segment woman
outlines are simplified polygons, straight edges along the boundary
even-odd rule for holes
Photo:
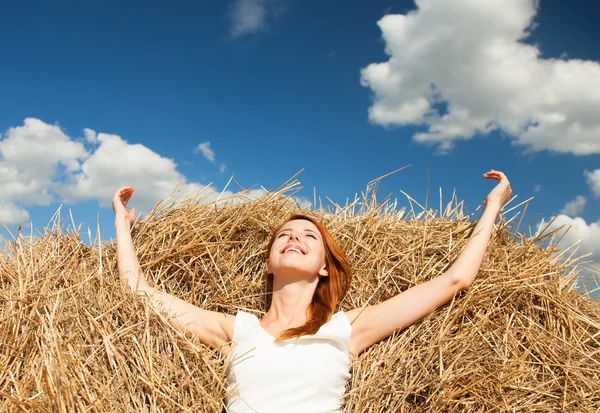
[[[119,273],[133,291],[149,296],[161,312],[168,313],[173,321],[211,347],[220,348],[232,343],[229,360],[227,408],[229,412],[309,412],[338,412],[349,374],[350,362],[349,353],[355,356],[394,332],[407,327],[450,300],[459,292],[468,288],[476,277],[501,207],[509,199],[511,192],[509,181],[502,172],[491,170],[482,176],[499,182],[486,198],[484,211],[475,227],[473,234],[455,262],[444,274],[407,290],[379,304],[334,314],[335,309],[350,285],[351,276],[346,257],[322,224],[306,216],[295,216],[275,230],[270,241],[266,263],[269,283],[272,288],[271,305],[261,321],[249,313],[238,312],[236,316],[204,310],[149,285],[141,271],[129,232],[135,216],[135,210],[125,210],[134,188],[120,188],[113,197]]]

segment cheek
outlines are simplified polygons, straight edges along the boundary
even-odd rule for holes
[[[277,251],[278,251],[277,243],[275,242],[274,242],[269,251],[268,259],[271,260],[275,259],[277,255],[276,252]]]
[[[319,244],[317,248],[318,248],[319,258],[321,263],[325,264],[326,260],[326,255],[325,248],[323,244]]]
[[[267,259],[267,266],[269,262],[273,260],[274,256],[273,258],[273,250],[272,248],[269,252]]]

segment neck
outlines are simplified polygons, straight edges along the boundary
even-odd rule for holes
[[[308,310],[318,283],[318,276],[313,280],[308,280],[304,279],[298,280],[293,280],[286,277],[284,281],[274,276],[272,300],[269,310],[265,316],[265,320],[269,322],[276,322],[285,325],[301,325],[305,323],[307,319]]]

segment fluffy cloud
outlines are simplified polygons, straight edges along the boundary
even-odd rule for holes
[[[29,205],[48,205],[53,202],[71,203],[81,201],[96,200],[104,207],[108,207],[117,188],[127,185],[132,186],[137,190],[132,202],[139,210],[147,211],[157,202],[168,197],[177,185],[186,186],[174,198],[178,198],[193,191],[202,191],[201,196],[210,201],[231,196],[231,191],[217,192],[196,182],[189,182],[177,169],[177,165],[173,160],[163,157],[141,144],[130,144],[117,135],[98,133],[90,129],[84,129],[84,137],[78,140],[70,137],[57,125],[51,125],[37,119],[25,119],[23,126],[10,128],[1,138],[0,143],[0,221],[9,224],[25,223],[29,218],[29,214],[25,207]]]
[[[210,141],[206,141],[197,145],[197,146],[194,150],[194,152],[198,152],[202,153],[203,157],[212,162],[216,161],[215,160],[215,153],[210,147]]]
[[[285,12],[285,6],[281,0],[235,0],[232,4],[229,17],[231,21],[230,33],[233,38],[241,37],[245,35],[254,34],[268,29],[268,20],[278,17]]]
[[[593,254],[585,260],[592,260],[591,265],[600,268],[600,220],[589,224],[582,217],[570,217],[561,213],[554,221],[548,231],[561,227],[570,228],[559,244],[559,248],[568,248],[578,241],[582,240],[578,251],[579,255],[590,253]]]
[[[29,213],[24,209],[12,203],[4,201],[0,201],[0,222],[8,224],[13,224],[24,223],[29,220]]]
[[[587,182],[590,187],[590,188],[595,195],[596,196],[600,197],[600,169],[596,169],[596,170],[589,172],[591,171],[585,171],[584,174],[586,178]]]
[[[80,166],[80,170],[67,181],[56,188],[56,192],[62,196],[65,202],[71,202],[95,199],[104,207],[110,206],[112,197],[117,188],[128,185],[136,188],[135,204],[146,210],[159,200],[168,196],[177,184],[187,184],[186,178],[176,170],[177,165],[170,159],[163,157],[141,144],[130,144],[117,135],[100,133],[95,137],[99,145],[95,150]],[[196,183],[191,183],[186,190],[196,190],[200,185]]]
[[[37,119],[27,118],[22,126],[10,128],[1,138],[0,143],[0,207],[2,211],[0,215],[0,221],[10,224],[22,223],[29,218],[28,212],[18,205],[47,205],[54,200],[52,189],[57,183],[56,179],[57,175],[70,175],[79,169],[80,161],[86,158],[88,154],[83,144],[72,140],[56,125],[49,125]]]
[[[39,119],[25,119],[23,126],[11,128],[0,138],[0,222],[11,224],[25,223],[30,219],[28,211],[24,207],[30,205],[48,205],[54,202],[73,203],[81,201],[97,200],[102,207],[110,207],[113,195],[118,188],[124,186],[133,186],[136,191],[130,203],[142,212],[147,212],[156,202],[170,197],[177,186],[180,190],[171,198],[175,200],[191,193],[196,193],[206,202],[221,200],[228,202],[243,202],[255,199],[265,194],[265,189],[254,189],[235,193],[227,188],[221,192],[193,181],[189,182],[178,170],[175,162],[158,154],[141,144],[130,144],[119,136],[96,132],[90,129],[84,129],[84,136],[78,140],[70,137],[57,125],[49,125]],[[214,153],[209,146],[209,141],[199,145],[204,154],[209,160],[214,160]],[[308,201],[303,198],[296,198],[301,205],[308,206]],[[220,164],[221,172],[226,165]]]
[[[585,206],[587,202],[587,198],[583,196],[578,196],[573,200],[566,203],[566,204],[560,212],[560,214],[563,214],[571,216],[575,216],[583,212]]]
[[[93,130],[88,128],[84,128],[84,134],[85,140],[89,143],[93,144],[97,143],[97,133]]]
[[[386,52],[390,57],[387,62],[370,64],[361,71],[361,83],[372,90],[375,99],[369,110],[370,121],[384,126],[423,125],[428,129],[413,136],[414,141],[435,145],[442,152],[450,149],[457,139],[470,139],[477,134],[487,134],[494,130],[501,130],[513,137],[516,143],[534,150],[547,150],[577,154],[600,153],[600,119],[597,115],[600,104],[600,62],[579,60],[542,59],[538,47],[523,42],[528,37],[538,5],[536,0],[416,0],[417,9],[405,15],[386,15],[378,23],[386,44]]]
[[[194,149],[194,153],[201,153],[204,158],[210,161],[214,164],[216,160],[216,155],[214,151],[210,146],[210,141],[206,141],[197,145]],[[226,165],[222,163],[219,166],[219,173],[223,174],[226,169]]]
[[[89,156],[83,144],[72,140],[56,125],[49,125],[37,119],[27,118],[22,126],[10,128],[2,138],[0,142],[0,192],[3,202],[17,202],[28,205],[46,205],[53,200],[49,192],[55,182],[53,178],[58,174],[69,174],[79,169],[79,161]]]

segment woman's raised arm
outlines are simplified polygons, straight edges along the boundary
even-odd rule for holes
[[[204,310],[174,296],[150,286],[141,270],[133,244],[130,230],[135,217],[135,208],[127,211],[126,206],[134,191],[133,187],[123,187],[118,190],[113,198],[113,209],[115,213],[115,223],[117,250],[118,270],[121,278],[136,295],[147,295],[160,312],[170,317],[170,319],[186,331],[195,335],[206,345],[217,348],[231,341],[233,332],[233,324],[234,316],[216,312]]]
[[[459,292],[468,288],[476,278],[494,227],[495,222],[502,206],[509,198],[511,193],[510,183],[507,178],[502,172],[492,170],[482,175],[485,178],[499,181],[495,188],[490,192],[486,198],[484,211],[474,229],[471,237],[452,266],[443,274],[427,282],[417,285],[382,303],[364,308],[351,310],[346,313],[352,324],[352,333],[350,345],[350,351],[356,355],[372,345],[389,336],[394,332],[407,327],[425,316],[438,307],[448,302]]]

